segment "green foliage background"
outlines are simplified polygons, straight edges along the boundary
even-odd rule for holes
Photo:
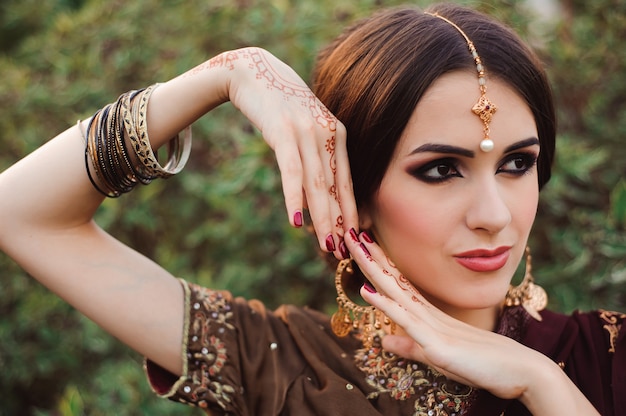
[[[0,12],[0,171],[62,130],[116,98],[120,92],[171,78],[224,50],[253,44],[265,47],[294,67],[307,80],[315,52],[350,22],[380,7],[405,3],[391,0],[146,0],[101,2],[80,0],[2,0]],[[548,22],[535,16],[520,0],[462,1],[508,22],[539,49],[549,69],[559,107],[558,155],[553,179],[544,191],[532,241],[535,275],[551,296],[551,308],[567,312],[580,308],[626,309],[626,81],[626,3],[622,0],[554,1],[561,8],[556,21]],[[104,202],[97,220],[112,233],[176,274],[208,286],[228,289],[238,295],[262,299],[271,307],[287,301],[330,311],[335,296],[330,273],[318,256],[311,236],[288,227],[280,191],[280,182],[272,155],[249,124],[227,104],[196,123],[194,150],[188,169],[177,178],[156,183],[118,200]],[[1,289],[0,304],[0,415],[75,415],[198,414],[193,410],[154,397],[143,379],[140,358],[46,290],[0,252]],[[55,180],[53,172],[41,180]]]

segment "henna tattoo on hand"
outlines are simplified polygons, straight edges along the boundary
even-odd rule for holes
[[[268,89],[276,89],[284,94],[286,99],[290,97],[296,97],[304,99],[303,104],[307,105],[313,117],[317,124],[324,128],[328,128],[330,132],[335,133],[337,126],[337,120],[319,100],[306,85],[296,84],[282,78],[278,73],[271,65],[260,51],[255,49],[246,49],[239,52],[246,54],[252,62],[252,65],[258,70],[257,78],[264,78],[267,82]]]
[[[334,176],[336,173],[337,169],[336,165],[335,152],[336,144],[335,137],[334,135],[326,141],[325,147],[326,151],[330,154],[330,167],[333,174]]]
[[[229,70],[234,70],[234,61],[239,59],[237,51],[231,51],[222,53],[199,65],[193,68],[182,75],[182,77],[188,77],[199,73],[207,69],[218,67],[225,67]]]
[[[343,227],[343,216],[341,215],[339,215],[336,219],[335,227],[339,229],[342,229]]]
[[[326,141],[325,147],[326,151],[330,154],[329,165],[331,171],[333,175],[333,177],[336,176],[337,171],[335,153],[336,144],[335,137],[334,135]],[[335,201],[339,202],[339,198],[336,185],[334,182],[330,187],[329,190],[330,195],[335,199]]]
[[[329,130],[332,134],[325,144],[326,151],[330,154],[329,165],[331,171],[334,177],[337,170],[336,166],[335,149],[336,144],[335,135],[337,128],[337,119],[319,100],[308,87],[292,83],[282,78],[278,74],[260,51],[253,49],[249,49],[248,54],[258,72],[257,78],[264,78],[267,82],[268,89],[275,89],[283,93],[286,100],[288,100],[292,97],[303,98],[302,104],[308,106],[312,116],[318,125]],[[336,185],[334,182],[329,188],[329,193],[337,202],[339,199]]]
[[[405,291],[408,291],[411,295],[411,300],[418,303],[423,304],[423,302],[419,299],[418,295],[419,295],[417,291],[411,282],[401,273],[397,279],[394,275],[394,278],[399,287]]]
[[[402,274],[397,277],[386,269],[383,268],[382,272],[386,275],[393,277],[399,287],[405,291],[408,291],[411,295],[412,301],[422,304],[424,303],[419,299],[417,291],[411,282]],[[396,269],[395,265],[388,255],[386,259],[389,266]]]
[[[335,200],[335,201],[339,202],[338,194],[336,189],[336,185],[334,182],[329,188],[329,193]]]

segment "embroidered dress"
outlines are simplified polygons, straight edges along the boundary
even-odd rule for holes
[[[259,302],[234,298],[227,292],[210,290],[182,281],[185,292],[186,317],[184,322],[183,375],[179,378],[147,360],[146,369],[152,387],[159,396],[200,408],[213,415],[331,415],[498,416],[531,415],[519,402],[498,399],[487,392],[471,388],[450,380],[426,365],[389,354],[381,348],[379,337],[370,349],[364,349],[356,337],[337,338],[331,331],[328,316],[312,310],[288,305],[270,312]],[[541,322],[535,321],[520,307],[511,307],[503,312],[497,332],[539,350],[557,362],[603,415],[626,415],[626,315],[604,311],[567,316],[545,311]]]

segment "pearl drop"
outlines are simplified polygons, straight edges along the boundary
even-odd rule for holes
[[[480,149],[484,152],[489,152],[493,150],[495,146],[493,141],[489,139],[483,139],[480,143]]]

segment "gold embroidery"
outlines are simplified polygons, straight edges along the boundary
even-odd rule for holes
[[[626,314],[623,314],[615,312],[600,310],[600,317],[606,324],[602,327],[609,333],[609,341],[610,347],[608,351],[611,353],[615,353],[615,343],[620,330],[622,325],[622,321],[626,319]]]
[[[372,347],[357,350],[355,357],[357,367],[366,374],[366,382],[376,390],[368,395],[367,399],[374,399],[386,393],[396,400],[408,400],[414,398],[414,411],[413,416],[460,416],[466,414],[472,401],[474,389],[449,379],[434,369],[422,363],[411,361],[387,352],[382,349],[380,336],[375,336]]]
[[[182,382],[177,387],[176,393],[173,399],[205,409],[209,407],[211,402],[216,403],[222,409],[226,410],[231,406],[234,396],[241,393],[235,386],[226,382],[220,373],[229,360],[228,352],[225,343],[221,337],[228,337],[227,333],[234,330],[234,326],[229,322],[233,316],[230,303],[220,292],[206,289],[190,283],[190,318],[187,336],[187,361],[188,369]]]

